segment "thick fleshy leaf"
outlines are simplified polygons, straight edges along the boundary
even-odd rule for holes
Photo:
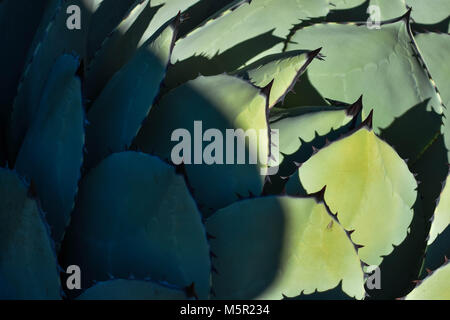
[[[450,5],[449,1],[445,0],[431,0],[427,1],[417,0],[406,0],[407,5],[412,8],[412,17],[416,23],[429,25],[438,23],[448,18],[450,14]]]
[[[215,75],[224,72],[230,72],[249,64],[269,54],[280,53],[284,46],[284,42],[289,34],[292,26],[313,17],[325,16],[329,11],[328,2],[324,0],[283,0],[283,6],[276,0],[261,0],[245,1],[237,1],[236,5],[224,11],[218,16],[208,21],[185,37],[177,41],[172,58],[172,64],[178,63],[169,72],[168,85],[173,87],[197,77],[199,72],[203,75]]]
[[[71,55],[63,55],[56,61],[44,90],[36,118],[28,131],[16,162],[16,169],[20,174],[33,183],[50,227],[53,239],[58,243],[62,240],[66,228],[69,222],[80,177],[80,170],[83,159],[84,133],[84,112],[82,103],[81,84],[80,80],[75,74],[79,66],[79,59]]]
[[[220,210],[208,219],[206,224],[208,233],[213,237],[210,242],[212,251],[217,257],[213,259],[213,266],[217,270],[212,279],[213,289],[218,299],[280,299],[284,296],[293,297],[301,293],[310,294],[316,291],[321,292],[335,288],[342,280],[342,289],[347,295],[361,300],[364,296],[364,276],[358,254],[348,234],[328,211],[324,203],[319,203],[313,198],[268,197],[245,200]]]
[[[22,77],[14,103],[9,131],[8,143],[9,161],[14,162],[26,133],[36,116],[44,86],[54,63],[59,56],[65,53],[74,52],[81,56],[84,52],[84,36],[87,28],[69,30],[66,25],[69,16],[66,12],[68,5],[81,5],[81,0],[74,0],[69,3],[59,0],[53,0],[49,5],[39,28],[36,34],[32,48],[29,53]],[[88,19],[89,14],[87,10],[81,13],[85,19]]]
[[[271,177],[263,190],[268,194],[278,194],[284,190],[291,195],[306,195],[299,182],[298,177],[298,166],[307,160],[313,155],[314,151],[321,148],[330,142],[338,139],[341,135],[349,133],[356,125],[360,123],[360,114],[362,107],[361,98],[354,104],[347,107],[304,107],[284,109],[275,108],[271,110],[271,130],[278,130],[279,142],[278,146],[279,152],[278,160],[279,166],[277,175]]]
[[[16,94],[19,81],[26,60],[28,49],[30,48],[34,34],[45,11],[46,6],[49,1],[45,0],[38,1],[20,0],[5,0],[0,3],[0,42],[9,45],[0,52],[0,68],[2,71],[0,75],[0,124],[4,125],[11,110],[13,100]]]
[[[118,279],[98,283],[87,290],[76,299],[79,300],[186,300],[187,298],[185,291],[173,288],[149,281],[131,280]]]
[[[356,243],[365,246],[359,252],[361,259],[371,265],[380,265],[382,257],[391,253],[394,245],[400,245],[407,235],[407,231],[413,217],[413,212],[412,208],[417,198],[417,184],[406,164],[390,146],[375,135],[373,131],[364,126],[347,137],[337,141],[320,150],[299,168],[299,177],[302,185],[308,193],[318,192],[326,185],[325,200],[333,212],[338,212],[339,219],[344,228],[354,231],[353,238]]]
[[[250,1],[248,0],[217,0],[213,1],[207,0],[199,0],[182,13],[185,18],[180,26],[179,33],[180,37],[185,37],[188,33],[201,26],[206,22],[212,19],[216,18],[225,12],[235,7],[245,1]]]
[[[205,232],[201,217],[182,177],[175,173],[175,169],[155,157],[133,152],[126,152],[112,155],[104,160],[82,180],[71,224],[68,229],[60,256],[64,267],[71,265],[79,265],[83,274],[81,288],[89,288],[93,281],[103,281],[108,279],[108,275],[123,278],[133,276],[137,279],[149,278],[155,281],[166,281],[181,287],[186,287],[194,283],[198,296],[203,299],[208,297],[210,288],[210,268],[209,249]]]
[[[311,142],[318,136],[323,136],[348,124],[358,115],[362,107],[359,99],[357,104],[347,107],[309,107],[311,108],[302,107],[297,109],[293,108],[284,111],[280,109],[273,111],[280,111],[275,114],[279,118],[272,122],[274,114],[271,115],[271,121],[270,125],[271,129],[278,129],[280,140],[279,146],[280,156],[280,162],[284,160],[284,155],[293,155],[301,148],[303,144]],[[305,159],[300,159],[296,161],[307,160]]]
[[[407,300],[450,300],[450,292],[449,288],[450,280],[450,264],[446,263],[445,265],[438,269],[433,272],[430,276],[425,279],[410,293],[404,298]]]
[[[373,122],[375,132],[386,128],[393,123],[395,118],[400,117],[415,106],[428,100],[427,111],[433,109],[436,113],[441,114],[443,108],[440,100],[425,70],[417,58],[415,49],[411,42],[409,19],[407,15],[398,21],[381,25],[381,30],[371,30],[364,25],[346,24],[318,24],[298,30],[288,45],[288,50],[303,49],[314,49],[318,47],[323,47],[321,53],[326,57],[325,61],[315,61],[309,66],[308,71],[309,78],[312,84],[320,93],[324,97],[349,103],[356,100],[363,93],[364,99],[363,117],[366,117],[371,109],[375,110]],[[432,132],[422,139],[427,141],[416,143],[419,150],[423,148],[430,140],[428,136],[435,134]]]
[[[106,156],[112,152],[125,151],[136,135],[154,102],[164,78],[172,49],[175,35],[175,26],[169,26],[158,35],[149,39],[147,43],[140,48],[135,55],[109,82],[89,111],[88,116],[89,125],[87,129],[87,148],[86,163],[87,167],[93,167]]]
[[[55,253],[44,221],[37,204],[33,199],[29,198],[27,189],[15,172],[0,168],[0,290],[0,299],[60,299],[60,284]]]
[[[437,203],[435,211],[431,221],[431,225],[427,242],[426,256],[423,273],[424,273],[426,269],[436,269],[441,265],[445,256],[450,256],[450,184],[450,178],[447,177]]]
[[[144,2],[144,0],[124,0],[120,1],[108,0],[96,0],[98,1],[91,6],[92,11],[93,11],[86,39],[86,62],[89,64],[108,37],[111,37],[114,30],[126,17],[130,15],[133,7],[137,6],[138,3]]]
[[[446,181],[434,214],[433,220],[428,241],[428,244],[431,245],[435,241],[439,234],[441,234],[450,224],[450,183],[448,177]]]
[[[443,111],[445,116],[442,121],[444,125],[443,130],[444,138],[447,150],[450,150],[450,115],[448,108],[450,108],[450,88],[448,84],[450,83],[450,60],[447,53],[450,52],[450,35],[446,34],[429,33],[425,34],[420,34],[415,37],[422,56],[429,71],[434,84],[438,90],[444,104],[447,108]],[[448,157],[450,160],[450,151]]]
[[[164,159],[169,159],[176,164],[184,163],[187,177],[196,199],[203,209],[203,213],[208,214],[237,200],[239,195],[246,196],[250,193],[257,195],[261,194],[264,178],[261,173],[268,161],[269,151],[269,139],[267,117],[267,99],[260,89],[241,79],[225,75],[208,77],[200,77],[173,90],[163,97],[159,103],[151,109],[149,116],[138,135],[135,144],[137,148],[151,154],[155,154]],[[243,134],[248,134],[254,143],[246,142]]]
[[[303,51],[295,51],[272,55],[264,58],[239,71],[239,75],[249,80],[258,87],[265,87],[274,80],[271,90],[269,100],[269,108],[275,106],[278,102],[283,101],[285,97],[293,87],[301,75],[314,58],[316,57],[320,50],[320,49],[306,53]]]
[[[96,50],[94,55],[87,65],[85,86],[86,97],[91,100],[95,100],[108,82],[133,56],[152,35],[145,32],[150,22],[160,7],[151,7],[149,0],[135,0],[119,10],[124,18],[118,22]],[[101,8],[102,15],[93,19],[103,20],[105,19],[103,11],[114,12],[110,7],[116,5],[116,1],[106,3]],[[126,13],[121,11],[127,9]],[[121,5],[126,5],[126,1]],[[91,25],[91,30],[95,27]],[[93,34],[98,34],[94,30]]]
[[[405,14],[401,19],[381,24],[381,29],[368,29],[365,24],[318,24],[298,30],[291,40],[288,50],[323,47],[321,53],[326,57],[325,61],[313,61],[308,68],[308,76],[313,87],[324,97],[343,102],[351,102],[362,94],[364,102],[363,117],[367,116],[372,108],[374,112],[373,125],[376,133],[393,146],[403,159],[408,159],[411,171],[418,174],[417,180],[423,181],[419,188],[424,201],[423,220],[429,219],[434,211],[434,205],[440,191],[440,182],[445,179],[447,160],[441,161],[440,155],[445,151],[436,136],[441,131],[443,106],[440,97],[435,88],[423,63],[412,36],[409,23],[409,15]],[[424,166],[422,160],[425,150],[432,145],[431,141],[436,141],[434,161],[433,166]],[[439,179],[429,179],[436,175]],[[431,169],[437,173],[430,173]]]

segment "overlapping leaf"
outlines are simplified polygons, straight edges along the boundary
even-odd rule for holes
[[[89,125],[87,129],[87,146],[86,165],[90,167],[94,166],[108,154],[126,150],[130,145],[153,104],[165,75],[173,45],[176,26],[169,26],[158,35],[149,39],[137,52],[130,62],[121,69],[109,82],[93,105],[88,114]]]
[[[46,227],[36,201],[28,196],[26,187],[15,172],[0,168],[0,295],[0,299],[60,299],[60,285],[55,253]]]
[[[56,61],[44,90],[37,113],[33,122],[25,137],[22,147],[17,157],[16,168],[19,173],[33,183],[50,227],[53,239],[58,243],[62,240],[66,228],[69,222],[80,176],[80,169],[83,159],[84,133],[84,112],[82,103],[81,84],[80,79],[75,74],[79,66],[79,59],[71,55],[63,55]]]
[[[241,79],[225,75],[209,77],[200,77],[183,85],[164,96],[158,105],[153,107],[135,142],[137,148],[151,154],[155,154],[176,164],[184,163],[189,183],[193,190],[194,196],[206,215],[239,199],[237,194],[245,197],[250,194],[261,195],[264,178],[260,171],[266,167],[269,154],[269,140],[267,114],[268,108],[266,95],[260,89]],[[247,133],[250,140],[244,138]]]
[[[78,265],[82,271],[82,288],[88,289],[94,280],[99,281],[107,280],[109,275],[122,278],[134,276],[138,279],[150,278],[155,281],[166,281],[180,287],[187,287],[194,283],[198,295],[202,300],[209,296],[210,260],[206,234],[197,208],[189,193],[182,176],[176,175],[174,169],[155,157],[133,152],[125,152],[112,155],[103,161],[85,177],[81,184],[77,202],[70,227],[67,232],[60,256],[63,266]]]
[[[300,182],[307,192],[312,193],[320,190],[326,185],[325,200],[333,212],[338,212],[339,219],[344,228],[356,231],[352,235],[355,242],[364,246],[359,253],[362,260],[371,265],[380,265],[382,257],[391,253],[393,249],[392,245],[399,245],[406,238],[408,229],[413,217],[413,212],[412,208],[417,198],[417,184],[406,164],[390,146],[375,135],[373,131],[364,126],[349,136],[333,143],[322,149],[312,157],[299,168],[299,174]]]
[[[446,263],[445,265],[438,269],[433,272],[430,276],[425,279],[410,293],[404,298],[407,300],[450,300],[450,292],[449,288],[450,278],[450,264]]]
[[[213,265],[217,271],[212,278],[213,289],[217,299],[280,299],[284,296],[293,297],[301,293],[310,294],[316,290],[320,292],[332,289],[342,281],[342,289],[347,295],[361,300],[364,296],[364,276],[358,254],[350,238],[340,224],[328,211],[324,203],[319,203],[313,198],[269,197],[242,201],[220,210],[207,220],[207,232],[213,236],[211,242],[211,249],[214,254]]]

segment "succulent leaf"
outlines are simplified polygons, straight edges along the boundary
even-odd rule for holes
[[[278,158],[279,164],[279,169],[277,175],[270,178],[270,182],[266,184],[264,190],[266,194],[278,194],[283,190],[291,195],[306,195],[299,182],[297,172],[297,167],[311,157],[315,151],[332,141],[336,140],[341,134],[346,134],[355,128],[360,121],[360,114],[362,107],[361,98],[354,104],[347,107],[304,107],[284,109],[274,107],[271,111],[271,121],[270,125],[272,130],[278,130],[279,134],[279,154]]]
[[[284,0],[282,7],[277,0],[253,0],[251,1],[242,1],[241,5],[236,8],[230,9],[224,12],[218,17],[207,22],[177,42],[172,59],[174,67],[168,74],[168,86],[173,87],[196,78],[199,72],[203,75],[215,75],[224,72],[231,72],[255,61],[267,55],[281,52],[292,25],[312,17],[324,16],[329,12],[327,0]]]
[[[311,83],[320,93],[324,97],[339,101],[348,102],[354,101],[363,93],[364,99],[363,117],[366,117],[371,109],[375,111],[373,122],[374,130],[378,133],[380,128],[386,128],[397,118],[416,105],[429,99],[427,106],[440,115],[443,108],[440,100],[426,72],[415,55],[414,47],[411,43],[409,23],[408,17],[406,16],[397,21],[383,24],[380,30],[370,30],[365,25],[339,24],[318,24],[298,30],[287,46],[287,50],[323,48],[321,53],[326,57],[325,61],[316,61],[309,66],[308,73]]]
[[[81,80],[75,75],[79,65],[79,59],[71,55],[63,55],[56,61],[44,90],[36,116],[26,135],[16,161],[16,170],[29,181],[33,181],[39,199],[51,229],[52,238],[58,243],[62,240],[66,228],[69,222],[80,177],[80,170],[83,159],[84,133],[84,111],[82,103],[81,86]]]
[[[450,264],[447,262],[445,265],[436,270],[428,277],[422,281],[418,285],[414,290],[405,297],[405,300],[450,300],[450,292],[449,288],[450,278]]]
[[[406,0],[407,5],[412,8],[412,17],[415,23],[424,24],[430,25],[438,23],[448,18],[450,14],[450,3],[445,0],[432,0],[428,1],[414,0]]]
[[[361,263],[354,245],[344,229],[328,211],[324,203],[319,203],[314,198],[269,197],[244,200],[218,211],[206,221],[207,232],[215,237],[210,241],[211,249],[217,257],[212,261],[217,273],[213,273],[212,284],[217,299],[280,299],[284,296],[293,297],[301,293],[310,294],[316,290],[320,292],[335,288],[342,280],[342,289],[347,295],[361,300],[364,296],[364,275],[361,267]]]
[[[336,130],[350,123],[359,112],[352,114],[348,108],[342,107],[313,107],[309,108],[303,107],[296,109],[294,108],[284,112],[284,116],[270,123],[271,129],[278,129],[280,137],[279,149],[282,155],[280,155],[280,164],[283,160],[285,155],[292,155],[298,151],[305,142],[311,142],[318,136],[324,136],[334,130]],[[270,118],[273,119],[273,113]],[[307,159],[301,159],[304,161]]]
[[[442,99],[442,103],[447,107],[443,112],[445,116],[443,119],[443,126],[442,130],[447,150],[449,150],[448,160],[450,157],[450,115],[448,109],[450,106],[450,88],[448,84],[450,81],[450,61],[448,57],[448,52],[450,52],[450,35],[446,34],[427,33],[417,35],[415,38],[421,54],[426,64],[427,70],[429,70],[431,78]]]
[[[134,57],[111,79],[91,108],[87,116],[90,124],[87,129],[87,145],[86,166],[91,168],[112,152],[125,151],[137,134],[143,121],[146,117],[156,98],[165,75],[173,45],[176,31],[174,25],[170,25],[161,32],[148,40],[136,53]]]
[[[55,300],[60,298],[60,284],[55,253],[42,215],[36,201],[28,196],[27,189],[15,172],[0,168],[0,288],[0,299],[50,299]]]
[[[27,53],[31,45],[35,31],[39,25],[45,11],[46,6],[49,1],[10,0],[5,0],[0,3],[0,39],[1,43],[8,44],[8,49],[1,50],[0,55],[0,68],[2,71],[0,74],[0,122],[4,126],[11,110],[9,108],[12,104],[24,65],[27,57]]]
[[[431,220],[431,225],[427,242],[426,257],[424,267],[424,271],[427,269],[436,269],[441,265],[444,256],[450,256],[450,194],[449,177],[447,177],[440,195],[438,199],[435,211]]]
[[[176,175],[175,169],[155,157],[135,152],[125,152],[112,155],[104,160],[82,180],[71,224],[67,231],[60,256],[63,266],[75,264],[83,271],[82,288],[89,288],[94,280],[99,281],[109,280],[107,274],[126,279],[132,274],[138,279],[150,278],[155,281],[167,281],[180,287],[187,287],[194,282],[199,298],[204,299],[209,296],[210,260],[206,234],[199,213],[182,176]]]
[[[54,0],[48,7],[43,21],[36,34],[34,43],[27,59],[27,64],[22,75],[22,79],[19,85],[17,96],[14,101],[8,136],[8,145],[9,161],[13,163],[15,160],[26,133],[36,116],[39,103],[45,84],[54,63],[59,56],[72,51],[84,53],[84,29],[78,30],[69,30],[66,26],[66,18],[67,20],[66,8],[68,5],[66,1]],[[81,0],[77,0],[70,4],[80,4]]]
[[[88,289],[77,298],[77,300],[186,300],[187,298],[186,293],[182,290],[173,288],[149,281],[131,280],[117,279],[98,283],[92,287]]]
[[[86,37],[86,59],[88,66],[98,52],[98,51],[106,40],[120,23],[126,20],[128,16],[132,15],[132,9],[146,0],[123,0],[118,2],[113,0],[97,0],[97,3],[91,6],[93,12],[89,26],[89,30]]]
[[[89,63],[86,69],[86,78],[85,85],[86,97],[91,100],[95,100],[108,82],[133,56],[152,35],[147,34],[146,30],[151,20],[160,8],[151,6],[149,0],[135,0],[133,4],[129,9],[125,16],[124,20],[119,23],[104,40],[101,45],[97,50],[93,58]]]
[[[409,171],[407,165],[387,143],[379,139],[372,130],[364,126],[350,135],[327,146],[319,151],[299,168],[299,174],[300,182],[307,192],[311,193],[319,191],[326,185],[325,200],[333,212],[338,212],[340,221],[344,228],[355,231],[352,235],[355,242],[364,246],[359,252],[361,259],[369,265],[380,265],[382,257],[391,253],[393,249],[392,245],[399,245],[406,237],[408,228],[413,218],[413,212],[412,208],[417,198],[417,184],[413,176]]]
[[[449,179],[448,177],[446,181],[434,214],[433,222],[432,223],[430,232],[430,236],[428,240],[428,245],[430,245],[435,241],[439,234],[441,234],[450,224],[450,186]]]
[[[249,80],[258,87],[265,87],[274,80],[271,90],[269,100],[269,108],[274,107],[277,103],[281,102],[293,87],[312,60],[319,54],[320,49],[306,53],[303,51],[294,51],[268,56],[258,61],[239,71],[239,75]]]
[[[255,195],[261,195],[264,177],[260,173],[265,166],[263,160],[267,160],[269,156],[269,139],[267,113],[267,99],[260,89],[241,79],[225,75],[208,77],[200,77],[173,90],[163,97],[159,103],[151,109],[149,116],[138,135],[135,143],[138,149],[151,154],[155,154],[164,159],[172,159],[173,150],[179,143],[172,138],[174,131],[178,129],[187,130],[188,137],[183,137],[182,143],[188,143],[189,156],[183,153],[183,161],[190,186],[193,188],[194,197],[202,207],[206,208],[203,213],[207,215],[239,199],[236,193],[245,196],[250,192]],[[238,164],[238,153],[243,150],[235,152],[226,146],[227,130],[242,130],[246,134],[250,128],[249,134],[255,133],[257,137],[258,150],[254,150],[246,142],[244,154],[259,155],[258,161],[253,164],[249,161],[244,164]],[[215,143],[222,143],[223,154],[214,159],[212,164],[206,164],[203,160],[204,150],[208,144],[202,141],[203,133],[210,129],[217,129],[222,136],[222,141],[213,139]],[[202,132],[195,132],[195,121],[200,121]],[[236,142],[231,146],[237,146]]]

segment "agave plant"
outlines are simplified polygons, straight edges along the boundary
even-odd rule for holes
[[[450,44],[449,27],[450,3],[446,0],[220,0],[0,0],[0,38],[9,45],[0,53],[0,210],[0,299],[366,299],[450,299],[450,267],[447,258],[450,248],[450,189],[448,175],[450,132],[446,106],[450,106]],[[178,162],[172,156],[179,141],[173,135],[180,128],[196,137],[199,121],[203,129],[224,135],[227,130],[259,130],[257,154],[265,161],[239,163],[234,147],[220,155],[231,162],[217,161],[223,143],[213,134],[189,145]],[[209,163],[196,158],[197,149],[217,160]],[[70,286],[73,267],[80,271],[79,285]],[[68,28],[68,19],[80,19],[78,28]],[[382,286],[371,286],[372,278],[379,274]],[[186,161],[193,152],[195,161]]]

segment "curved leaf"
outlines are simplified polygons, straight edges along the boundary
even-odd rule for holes
[[[450,89],[449,85],[450,79],[450,61],[448,58],[448,53],[450,50],[450,35],[446,34],[429,33],[425,34],[420,34],[415,37],[422,56],[430,73],[430,75],[442,99],[443,103],[447,108],[443,111],[445,117],[442,118],[443,124],[443,130],[444,138],[447,150],[450,150],[450,116],[448,109],[450,106]],[[450,151],[448,157],[450,160]]]
[[[122,8],[122,10],[128,8],[125,18],[116,25],[103,41],[88,64],[86,70],[86,78],[85,85],[86,97],[94,101],[111,78],[126,64],[152,35],[145,32],[151,20],[160,8],[151,6],[149,0],[134,0],[132,4],[128,4],[127,8]],[[112,11],[107,3],[104,10]],[[116,6],[116,0],[111,5]],[[101,16],[96,19],[101,19]]]
[[[93,11],[86,38],[86,60],[89,65],[90,63],[107,38],[110,37],[114,29],[131,14],[130,10],[146,0],[123,0],[118,2],[113,0],[97,0],[98,3],[93,3],[95,4],[90,6]]]
[[[66,228],[69,222],[80,177],[80,169],[83,159],[84,133],[84,112],[82,102],[80,79],[75,75],[78,68],[79,62],[77,58],[70,55],[63,55],[56,61],[45,88],[36,117],[33,123],[28,131],[16,161],[16,170],[34,184],[43,209],[47,213],[46,217],[51,229],[52,238],[59,244],[63,237]]]
[[[186,300],[187,298],[185,292],[181,290],[167,287],[160,284],[148,281],[128,280],[119,279],[115,280],[111,280],[99,283],[88,289],[76,299],[79,300]]]
[[[27,196],[27,190],[22,182],[14,172],[0,168],[0,299],[60,299],[60,284],[55,253],[46,227],[36,202]]]
[[[169,71],[167,84],[172,88],[198,76],[199,71],[202,75],[215,75],[224,72],[232,72],[267,55],[281,52],[284,46],[284,42],[289,34],[293,25],[313,17],[325,16],[328,12],[328,2],[324,0],[284,0],[282,5],[276,0],[254,0],[241,2],[208,21],[183,38],[177,41],[172,58],[172,63],[176,65]]]
[[[325,200],[333,212],[338,212],[340,221],[344,228],[354,230],[353,238],[356,243],[365,246],[359,252],[361,259],[371,265],[380,265],[382,257],[391,253],[394,245],[400,245],[407,235],[407,231],[413,217],[413,212],[412,208],[417,198],[417,184],[406,164],[390,146],[375,135],[373,131],[364,126],[360,129],[347,137],[337,141],[320,150],[299,168],[299,177],[302,185],[308,193],[312,193],[322,189],[326,184]]]
[[[449,179],[448,177],[446,181],[434,214],[432,225],[431,224],[430,236],[428,240],[428,245],[430,245],[435,241],[439,234],[441,234],[450,224],[450,186]]]
[[[48,77],[55,60],[61,55],[68,52],[75,52],[81,56],[84,52],[84,39],[85,27],[80,30],[69,30],[66,26],[67,15],[66,10],[67,6],[75,4],[80,5],[80,0],[73,1],[69,4],[65,1],[55,0],[48,7],[43,20],[36,34],[32,50],[30,51],[14,103],[9,130],[8,144],[9,160],[13,164],[27,131],[31,125],[36,116],[44,86]],[[86,19],[88,18],[88,12],[83,12]]]
[[[308,67],[308,75],[313,86],[319,91],[322,96],[338,101],[349,102],[354,101],[363,93],[364,99],[363,117],[367,116],[371,108],[376,112],[373,121],[375,132],[386,128],[393,123],[394,119],[399,117],[418,104],[428,101],[426,110],[433,110],[439,114],[443,112],[441,102],[426,72],[422,67],[411,41],[408,15],[398,21],[383,24],[380,30],[370,30],[365,25],[328,23],[315,25],[298,30],[287,46],[288,50],[303,49],[312,49],[323,46],[321,53],[326,57],[325,61],[315,61]],[[435,132],[430,132],[420,143],[416,143],[419,150],[425,146]]]
[[[306,195],[298,180],[298,166],[312,156],[315,150],[321,148],[328,143],[351,131],[360,121],[360,114],[362,107],[361,98],[354,104],[347,107],[306,107],[283,109],[273,108],[271,114],[271,130],[278,130],[279,140],[278,148],[279,150],[279,167],[278,174],[272,177],[265,185],[264,191],[268,194],[278,194],[284,190],[288,195]]]
[[[45,11],[46,6],[49,1],[10,0],[5,0],[0,3],[0,42],[9,45],[0,52],[0,68],[2,71],[0,75],[0,124],[4,125],[11,109],[12,104],[26,59],[28,51],[31,45],[34,34]]]
[[[110,153],[122,151],[127,149],[138,132],[154,101],[159,92],[161,83],[164,78],[172,49],[175,35],[175,26],[169,26],[156,37],[149,39],[137,52],[130,62],[121,69],[109,82],[99,97],[94,103],[88,114],[88,120],[90,124],[87,128],[87,146],[86,165],[91,168]]]
[[[433,272],[429,277],[425,279],[410,293],[404,298],[407,300],[450,300],[450,291],[448,286],[450,282],[450,264],[446,263],[445,265],[438,269]]]
[[[445,0],[431,0],[427,1],[415,0],[406,0],[407,5],[412,8],[412,17],[414,22],[422,24],[435,24],[444,20],[450,15],[450,3]]]
[[[427,242],[426,257],[424,265],[425,269],[436,269],[441,265],[445,256],[450,256],[450,194],[449,177],[447,177],[437,203],[432,219],[429,235]]]
[[[316,290],[320,292],[335,288],[342,280],[342,289],[347,295],[361,300],[364,296],[364,276],[359,258],[351,239],[335,218],[327,210],[326,206],[312,198],[268,197],[242,201],[220,210],[206,221],[207,232],[212,235],[211,248],[217,258],[213,259],[213,266],[217,270],[212,279],[213,289],[218,299],[280,299],[284,296],[296,296],[301,293],[310,294]]]
[[[258,87],[265,87],[274,81],[271,90],[269,100],[269,109],[285,99],[284,98],[294,86],[300,76],[311,62],[319,53],[320,49],[306,53],[303,51],[295,51],[268,56],[239,71],[239,75],[249,80]]]
[[[78,197],[71,224],[67,231],[60,257],[64,266],[76,264],[83,271],[82,288],[89,288],[94,280],[103,281],[108,279],[108,274],[118,277],[127,278],[132,275],[139,279],[151,278],[156,281],[167,281],[182,288],[194,283],[199,297],[203,299],[208,297],[210,287],[209,283],[210,271],[209,249],[201,217],[189,193],[182,176],[176,175],[174,169],[155,157],[133,152],[125,152],[110,156],[103,161],[82,180]]]
[[[187,176],[195,198],[207,215],[216,209],[221,208],[237,200],[238,194],[245,196],[250,193],[259,195],[262,191],[263,181],[261,170],[265,169],[269,153],[269,139],[267,117],[267,99],[260,89],[241,79],[225,75],[201,77],[177,88],[165,95],[158,104],[151,109],[148,119],[139,133],[135,142],[137,148],[151,154],[155,154],[164,159],[170,159],[178,165],[184,163]],[[233,135],[239,135],[239,131],[255,138],[252,145],[241,135],[242,139],[236,139]],[[203,138],[207,131],[212,136]],[[249,157],[257,158],[253,164]],[[240,162],[245,155],[244,162]]]

